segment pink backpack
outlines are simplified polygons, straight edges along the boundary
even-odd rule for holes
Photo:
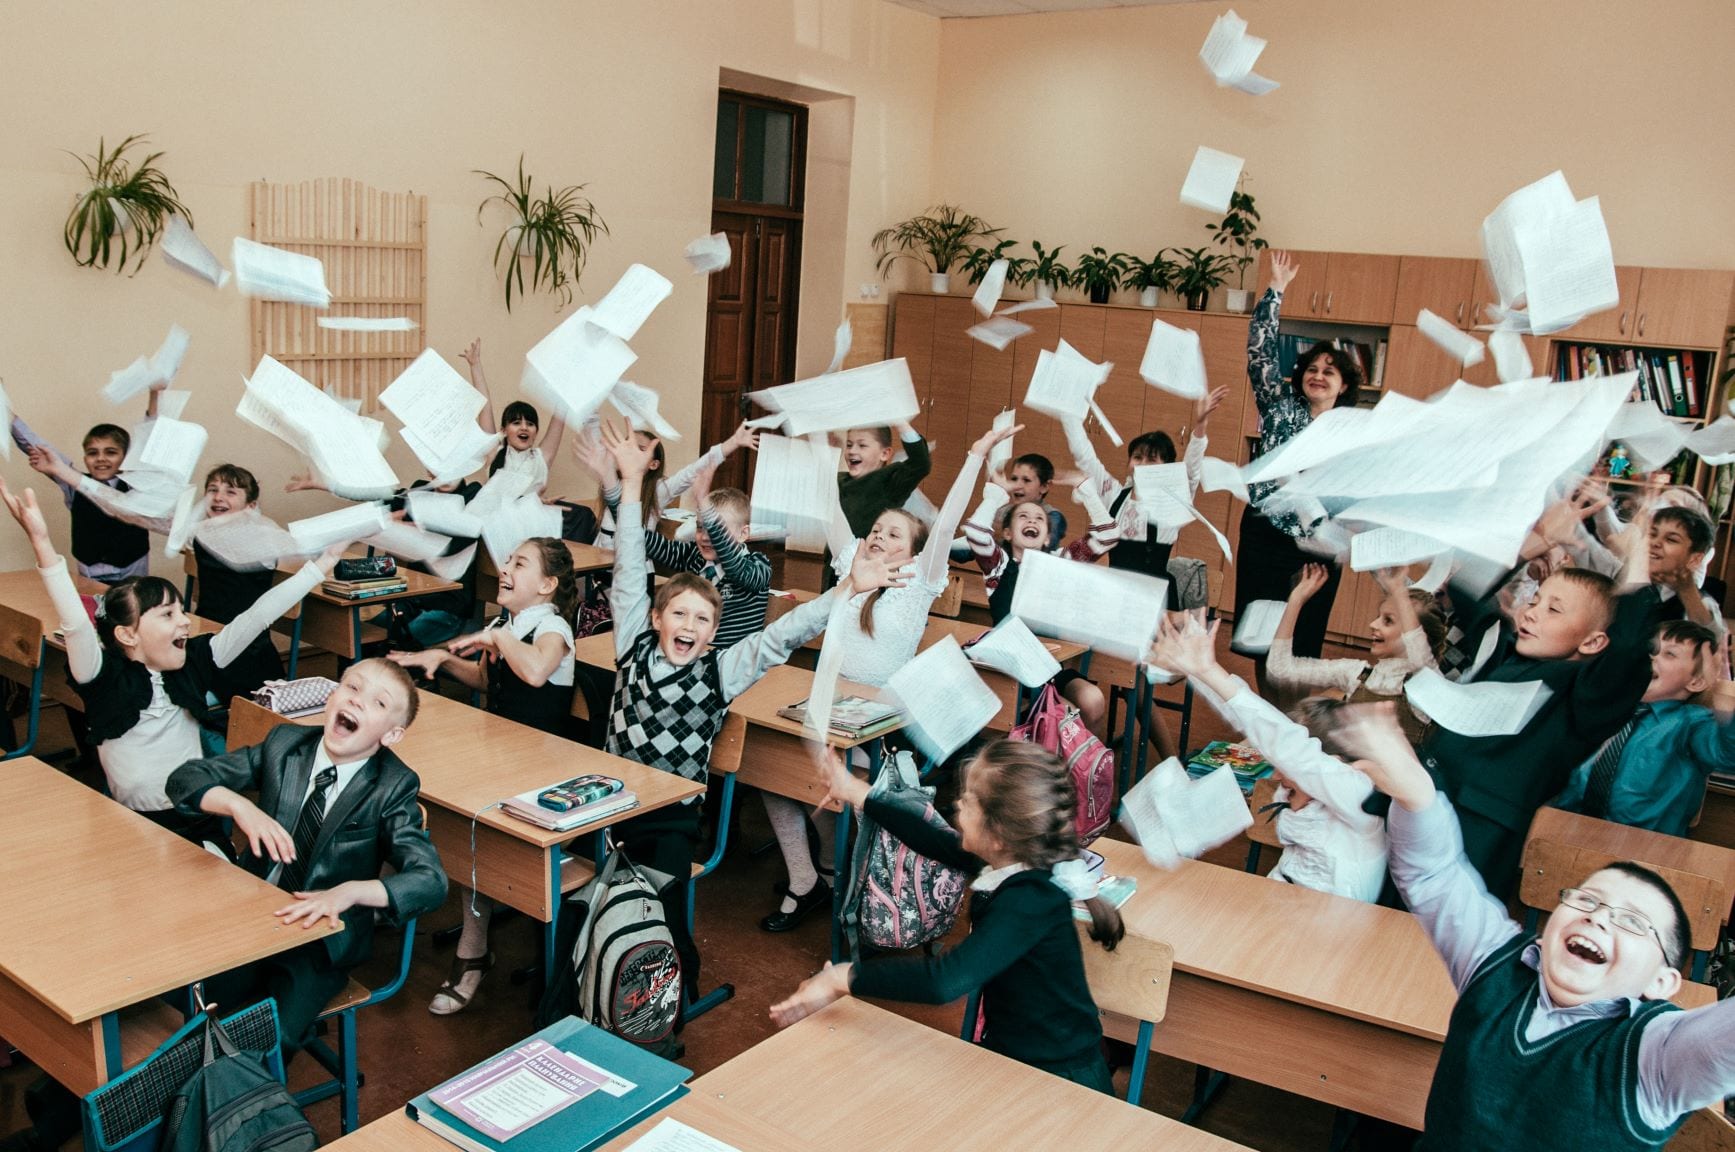
[[[944,936],[952,927],[964,898],[968,878],[957,870],[920,854],[865,817],[856,841],[850,884],[843,905],[843,926],[853,957],[863,942],[879,950],[908,950]],[[947,827],[932,805],[932,789],[922,786],[912,756],[904,750],[884,764],[872,791],[876,798],[919,812],[924,822],[934,827]]]
[[[1010,731],[1010,738],[1035,743],[1060,756],[1071,773],[1078,797],[1075,822],[1081,846],[1088,844],[1105,831],[1113,816],[1115,792],[1115,770],[1112,752],[1088,730],[1076,709],[1067,704],[1051,684],[1045,686],[1026,716],[1025,722]]]

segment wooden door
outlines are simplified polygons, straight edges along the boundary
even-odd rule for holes
[[[934,297],[933,355],[930,386],[925,411],[925,425],[918,426],[930,443],[933,465],[921,488],[936,505],[941,503],[956,477],[976,433],[969,431],[967,420],[972,369],[972,350],[976,343],[965,331],[978,320],[968,297]]]
[[[1422,400],[1455,382],[1462,372],[1462,366],[1412,325],[1392,325],[1389,331],[1387,355],[1384,377],[1384,389]]]
[[[1327,320],[1384,325],[1394,321],[1394,304],[1398,281],[1400,257],[1334,252],[1329,255],[1326,272],[1325,291],[1315,315]]]
[[[1472,298],[1478,267],[1478,261],[1467,259],[1404,256],[1400,258],[1398,278],[1392,316],[1394,323],[1414,324],[1419,310],[1426,308],[1463,329],[1473,328],[1475,323]]]
[[[1327,628],[1329,632],[1344,636],[1355,642],[1365,643],[1369,634],[1368,624],[1373,616],[1365,607],[1371,593],[1378,593],[1370,574],[1350,571],[1346,563],[1328,620]]]
[[[1284,294],[1282,315],[1293,318],[1317,318],[1325,316],[1322,306],[1326,293],[1326,282],[1329,254],[1325,252],[1291,250],[1289,254],[1296,262],[1298,269],[1295,277]],[[1270,249],[1260,254],[1255,303],[1270,286]]]
[[[727,235],[734,257],[729,267],[708,278],[705,374],[702,391],[701,442],[705,447],[727,439],[747,413],[746,392],[788,383],[793,378],[800,234],[799,220],[718,211],[713,213],[712,230]],[[747,488],[748,457],[736,452],[719,469],[713,485]]]
[[[1101,358],[1114,364],[1107,381],[1098,391],[1097,402],[1124,442],[1116,447],[1095,419],[1085,425],[1100,463],[1115,477],[1125,477],[1127,465],[1127,444],[1146,431],[1165,431],[1180,445],[1179,425],[1163,407],[1163,398],[1180,399],[1149,386],[1138,373],[1150,334],[1152,316],[1147,312],[1123,308],[1103,308],[1104,324],[1101,341]],[[1198,320],[1191,317],[1191,326],[1196,327]]]
[[[1576,341],[1628,342],[1638,339],[1636,332],[1636,313],[1640,291],[1641,269],[1634,267],[1617,266],[1616,274],[1620,300],[1616,307],[1588,317],[1573,327],[1555,335],[1556,339]]]
[[[1646,268],[1642,271],[1637,303],[1637,318],[1633,331],[1636,339],[1649,343],[1677,347],[1720,348],[1730,316],[1731,297],[1735,290],[1735,272],[1719,271]]]

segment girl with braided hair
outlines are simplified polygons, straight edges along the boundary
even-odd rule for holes
[[[1088,987],[1071,905],[1081,901],[1091,916],[1090,937],[1111,950],[1124,933],[1118,912],[1100,897],[1082,859],[1075,826],[1076,792],[1063,761],[1038,745],[1001,739],[988,743],[966,769],[955,829],[930,826],[919,817],[870,795],[867,783],[848,772],[833,750],[826,750],[820,769],[831,799],[852,804],[920,854],[972,874],[971,934],[957,947],[932,957],[876,957],[851,964],[831,965],[804,982],[794,995],[770,1008],[773,1021],[782,1028],[851,993],[878,998],[940,1004],[980,991],[984,1047],[1078,1083],[1113,1095],[1109,1071],[1102,1054],[1099,1015]]]

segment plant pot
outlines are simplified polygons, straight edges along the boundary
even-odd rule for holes
[[[1250,291],[1242,289],[1228,289],[1227,294],[1227,308],[1230,312],[1239,313],[1246,313],[1250,311],[1251,297]]]
[[[1098,285],[1088,288],[1089,299],[1092,304],[1108,304],[1112,290],[1108,285]]]
[[[1186,297],[1186,309],[1192,311],[1205,311],[1209,293],[1204,291],[1189,293]]]
[[[935,294],[947,294],[949,290],[949,272],[931,272],[930,277],[930,291]]]
[[[1054,293],[1054,286],[1052,282],[1043,280],[1039,280],[1035,282],[1035,298],[1041,300],[1049,300],[1053,299]]]
[[[1153,286],[1142,289],[1139,298],[1140,305],[1147,308],[1156,308],[1159,303],[1159,289]]]

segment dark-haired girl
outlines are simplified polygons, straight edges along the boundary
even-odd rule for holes
[[[1071,904],[1081,900],[1091,916],[1090,937],[1111,951],[1124,934],[1119,912],[1096,894],[1081,859],[1075,824],[1076,792],[1066,765],[1054,754],[1034,744],[1001,739],[988,743],[965,770],[955,829],[931,827],[924,819],[870,795],[868,783],[849,772],[829,749],[822,772],[831,798],[850,803],[919,853],[973,875],[970,934],[955,947],[932,957],[878,957],[854,964],[829,965],[770,1011],[776,1025],[784,1028],[847,994],[924,1003],[945,1004],[980,991],[985,1048],[1092,1088],[1114,1094],[1103,1052],[1098,1012],[1087,982]]]
[[[490,476],[502,470],[528,473],[531,478],[530,491],[540,494],[546,488],[549,478],[549,460],[557,453],[565,428],[564,419],[557,414],[551,417],[547,432],[539,437],[540,425],[538,411],[526,401],[512,401],[501,411],[497,429],[493,410],[492,401],[481,360],[480,338],[477,338],[461,353],[467,364],[472,384],[488,400],[477,417],[479,425],[488,433],[500,432],[504,434],[504,443],[487,470]]]
[[[1255,309],[1248,335],[1248,374],[1260,417],[1260,438],[1254,458],[1268,453],[1301,433],[1315,418],[1335,407],[1354,406],[1362,383],[1361,370],[1354,358],[1328,341],[1316,344],[1300,356],[1289,379],[1282,377],[1279,365],[1279,317],[1282,294],[1299,269],[1286,252],[1273,251],[1271,285]],[[1253,506],[1243,520],[1236,556],[1236,611],[1238,616],[1255,600],[1285,601],[1303,565],[1321,560],[1318,555],[1307,552],[1300,542],[1308,539],[1324,512],[1263,503],[1277,488],[1269,481],[1250,486]],[[1339,566],[1329,562],[1327,583],[1308,601],[1295,626],[1293,649],[1296,656],[1319,657],[1341,574]],[[1255,661],[1263,687],[1264,658]]]
[[[236,689],[227,669],[259,635],[328,577],[343,548],[336,545],[273,588],[217,633],[191,636],[191,620],[173,583],[153,576],[129,578],[109,588],[99,602],[94,625],[60,555],[56,553],[32,489],[14,494],[0,481],[0,496],[31,542],[42,578],[60,619],[73,686],[83,702],[89,730],[114,800],[191,839],[205,839],[210,828],[176,814],[164,790],[168,775],[187,761],[202,758],[201,725],[214,704],[227,701]]]

